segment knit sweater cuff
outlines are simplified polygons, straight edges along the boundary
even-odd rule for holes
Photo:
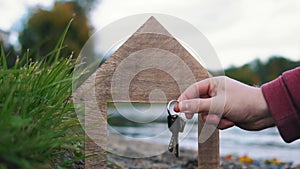
[[[300,118],[289,91],[282,76],[281,76],[276,79],[262,86],[262,91],[268,105],[270,112],[271,112],[283,140],[286,142],[291,142],[299,138],[300,138]]]

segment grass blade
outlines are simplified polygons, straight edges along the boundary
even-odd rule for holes
[[[54,49],[55,50],[57,51],[51,55],[50,60],[54,59],[54,63],[57,63],[58,59],[59,58],[61,49],[62,49],[65,38],[70,27],[72,22],[73,22],[74,19],[72,18],[67,25],[62,35]]]
[[[3,68],[3,70],[7,70],[8,66],[7,67],[7,62],[6,57],[3,46],[1,44],[1,58],[2,64],[1,64]]]

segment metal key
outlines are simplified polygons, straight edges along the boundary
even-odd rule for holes
[[[170,105],[175,102],[178,102],[175,100],[171,100],[173,101],[170,101],[167,107],[168,115],[167,119],[168,121],[168,127],[169,129],[172,133],[171,139],[169,144],[168,149],[169,151],[174,153],[176,157],[179,157],[179,144],[178,142],[179,132],[183,132],[184,130],[185,125],[185,121],[179,116],[177,114],[171,115],[170,110]]]

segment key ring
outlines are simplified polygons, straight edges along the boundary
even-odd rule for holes
[[[179,103],[179,101],[177,100],[173,100],[169,101],[169,102],[167,106],[167,110],[169,115],[171,116],[170,109],[171,105],[175,103]]]

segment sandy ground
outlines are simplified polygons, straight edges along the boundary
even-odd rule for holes
[[[152,168],[159,169],[196,169],[198,164],[197,157],[197,150],[192,150],[180,149],[180,157],[176,158],[171,152],[165,151],[168,148],[164,145],[156,144],[131,140],[129,144],[122,139],[117,137],[111,136],[109,140],[109,146],[114,153],[108,153],[108,168],[117,169],[121,168],[124,169],[148,169]],[[240,163],[235,161],[227,160],[221,160],[220,167],[221,165],[221,169],[243,169],[247,168],[252,169],[260,169],[259,167],[249,164]],[[148,156],[155,153],[159,153],[158,155],[152,156]],[[137,158],[142,157],[144,158]]]

